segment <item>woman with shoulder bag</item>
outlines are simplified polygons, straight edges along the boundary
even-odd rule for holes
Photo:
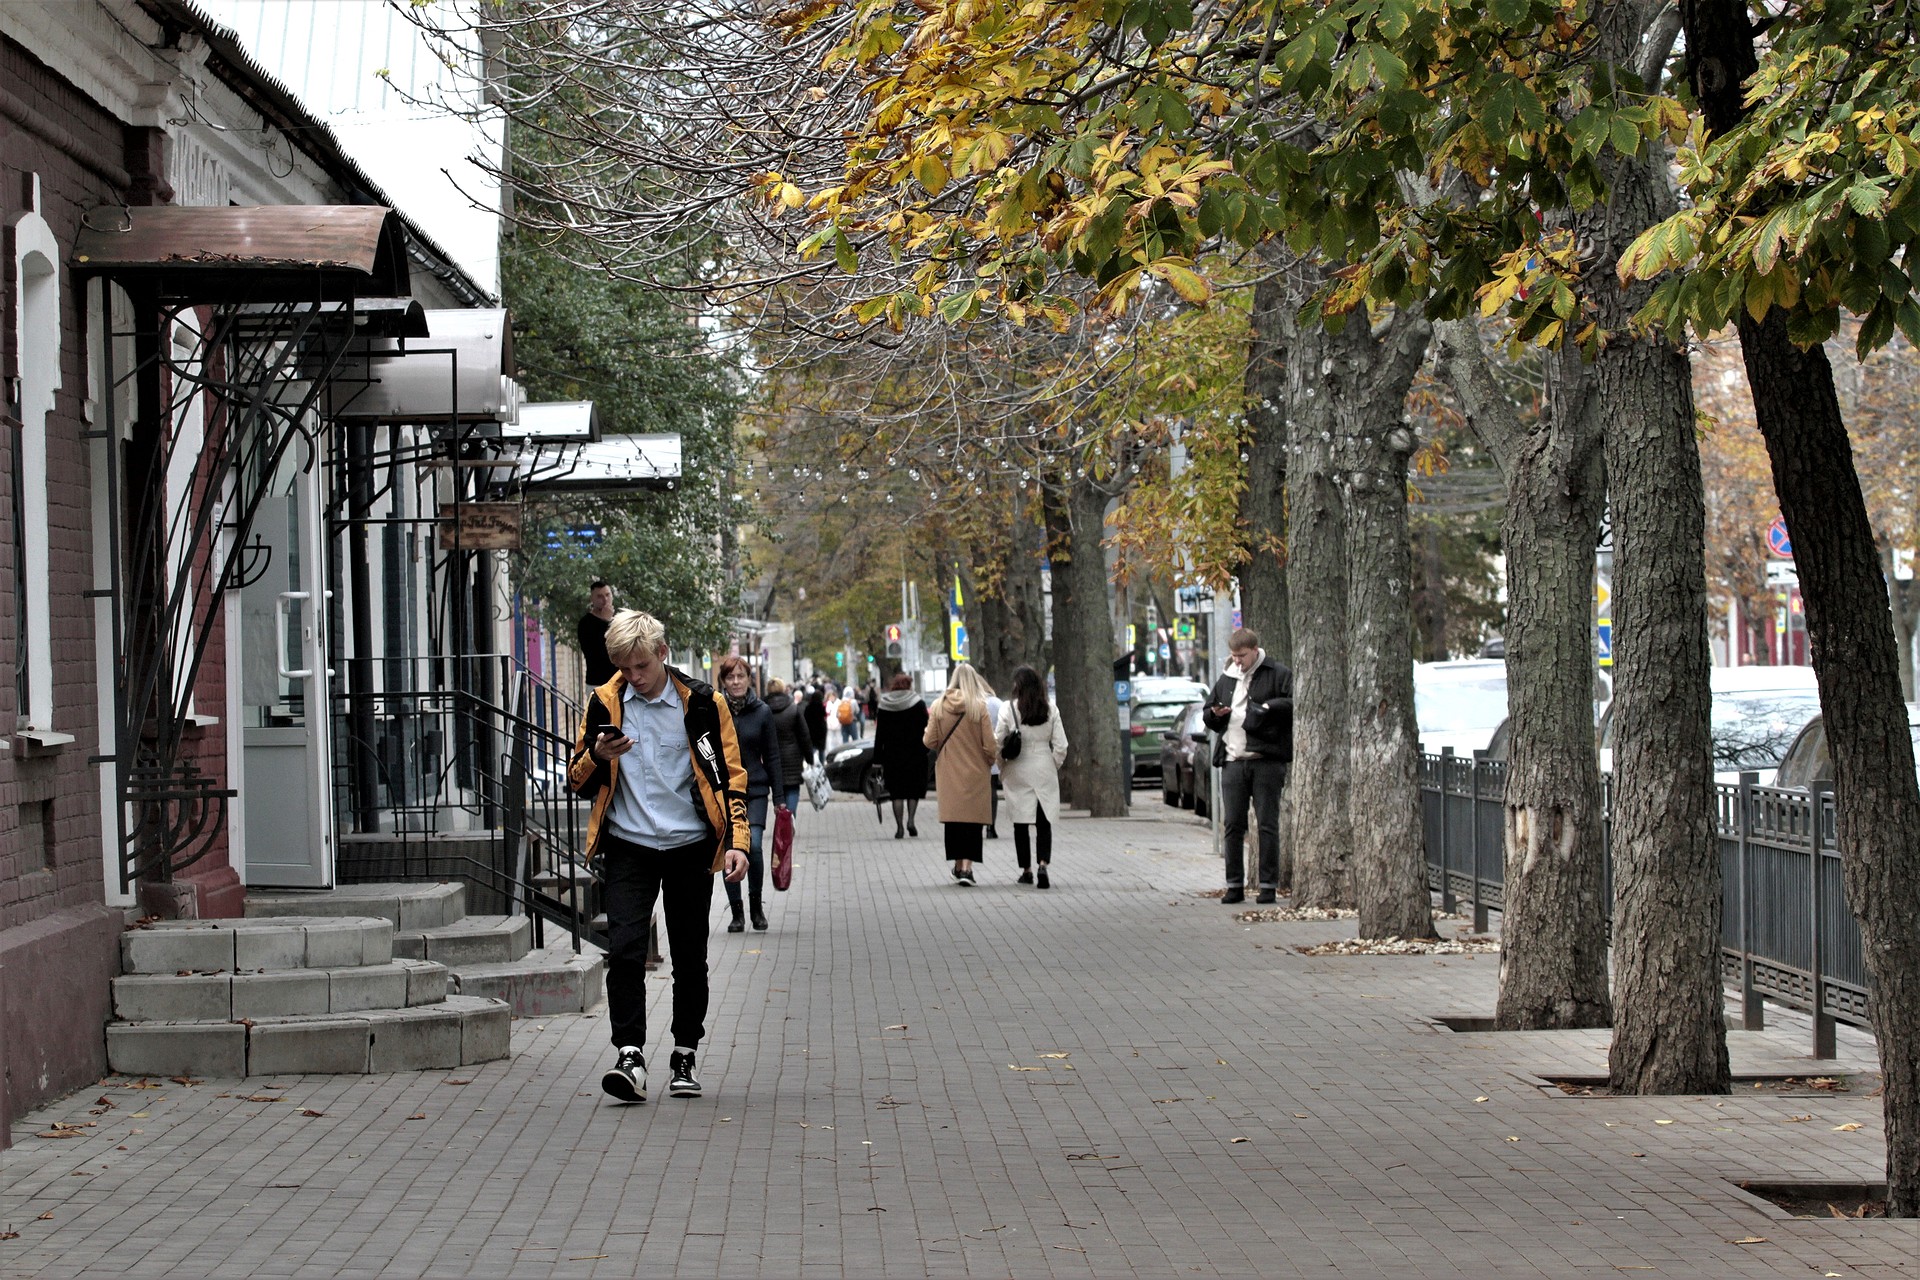
[[[1000,757],[986,704],[992,689],[970,664],[962,662],[954,668],[948,688],[931,712],[923,740],[935,753],[936,788],[946,853],[955,881],[964,888],[974,885],[973,863],[981,857],[984,829],[992,818],[992,769]]]
[[[1036,883],[1039,889],[1050,889],[1051,816],[1059,813],[1058,770],[1067,755],[1068,742],[1060,716],[1047,699],[1043,680],[1033,668],[1021,665],[1013,674],[1010,699],[1004,706],[995,732],[1000,745],[1004,805],[1014,826],[1016,856],[1021,872],[1018,883]],[[1037,844],[1030,846],[1031,829],[1037,826]]]
[[[919,694],[913,688],[913,677],[903,672],[894,676],[877,700],[873,758],[879,768],[896,822],[895,839],[918,835],[916,822],[918,804],[926,797],[928,772],[928,750],[923,740],[929,713]]]
[[[771,708],[752,692],[750,668],[742,657],[730,655],[720,660],[718,671],[721,687],[728,701],[743,762],[748,776],[747,799],[750,840],[748,886],[748,901],[753,929],[763,932],[770,927],[763,907],[764,860],[762,851],[769,804],[785,808],[786,790],[783,769],[783,754]],[[745,931],[740,884],[730,881],[725,884],[731,913],[727,933]]]

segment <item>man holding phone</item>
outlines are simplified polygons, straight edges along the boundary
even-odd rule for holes
[[[588,827],[587,852],[601,858],[609,939],[606,981],[615,1063],[601,1078],[604,1092],[624,1103],[645,1102],[645,970],[649,926],[656,900],[661,901],[673,969],[673,1004],[670,1097],[697,1097],[702,1092],[695,1065],[709,1000],[706,948],[714,873],[737,883],[748,871],[747,779],[728,703],[711,686],[668,666],[664,626],[648,614],[624,609],[607,626],[607,649],[617,673],[589,697],[568,772],[571,790],[593,801]]]
[[[1229,906],[1244,902],[1246,886],[1244,847],[1250,802],[1257,817],[1260,844],[1258,854],[1258,904],[1276,903],[1281,871],[1279,809],[1292,758],[1293,672],[1263,651],[1257,633],[1242,627],[1229,636],[1230,664],[1212,691],[1203,712],[1203,723],[1216,734],[1211,764],[1220,772],[1226,891],[1222,901]]]

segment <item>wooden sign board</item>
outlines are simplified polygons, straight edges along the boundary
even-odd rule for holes
[[[477,502],[462,504],[454,508],[452,516],[443,516],[439,528],[440,550],[518,550],[521,545],[522,504],[515,502]]]

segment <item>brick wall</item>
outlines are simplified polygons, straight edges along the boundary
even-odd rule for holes
[[[4,1046],[5,1089],[0,1091],[0,1143],[9,1115],[96,1079],[104,1069],[104,1025],[117,958],[118,916],[104,905],[97,767],[87,761],[98,749],[92,588],[91,477],[82,405],[87,390],[83,296],[61,263],[62,382],[47,422],[50,594],[52,610],[53,728],[75,741],[28,757],[20,748],[0,755],[0,1019],[7,1027]],[[31,173],[39,179],[40,210],[64,250],[70,247],[86,208],[120,199],[107,178],[124,164],[125,140],[119,124],[14,43],[0,37],[0,89],[15,110],[0,118],[0,221],[7,229],[0,286],[0,363],[9,377],[17,374],[12,226],[26,211]],[[12,474],[20,427],[10,417],[0,435],[0,613],[0,736],[10,736],[18,711],[14,677],[16,645]],[[29,128],[14,115],[27,115],[40,129]]]

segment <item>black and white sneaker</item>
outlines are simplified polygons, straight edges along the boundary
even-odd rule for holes
[[[645,1075],[647,1070],[640,1049],[628,1046],[620,1049],[616,1062],[602,1077],[602,1088],[606,1094],[623,1103],[643,1103],[646,1099]]]
[[[677,1050],[671,1055],[670,1062],[671,1077],[669,1087],[669,1096],[679,1098],[699,1097],[702,1091],[700,1082],[695,1074],[695,1053]]]

